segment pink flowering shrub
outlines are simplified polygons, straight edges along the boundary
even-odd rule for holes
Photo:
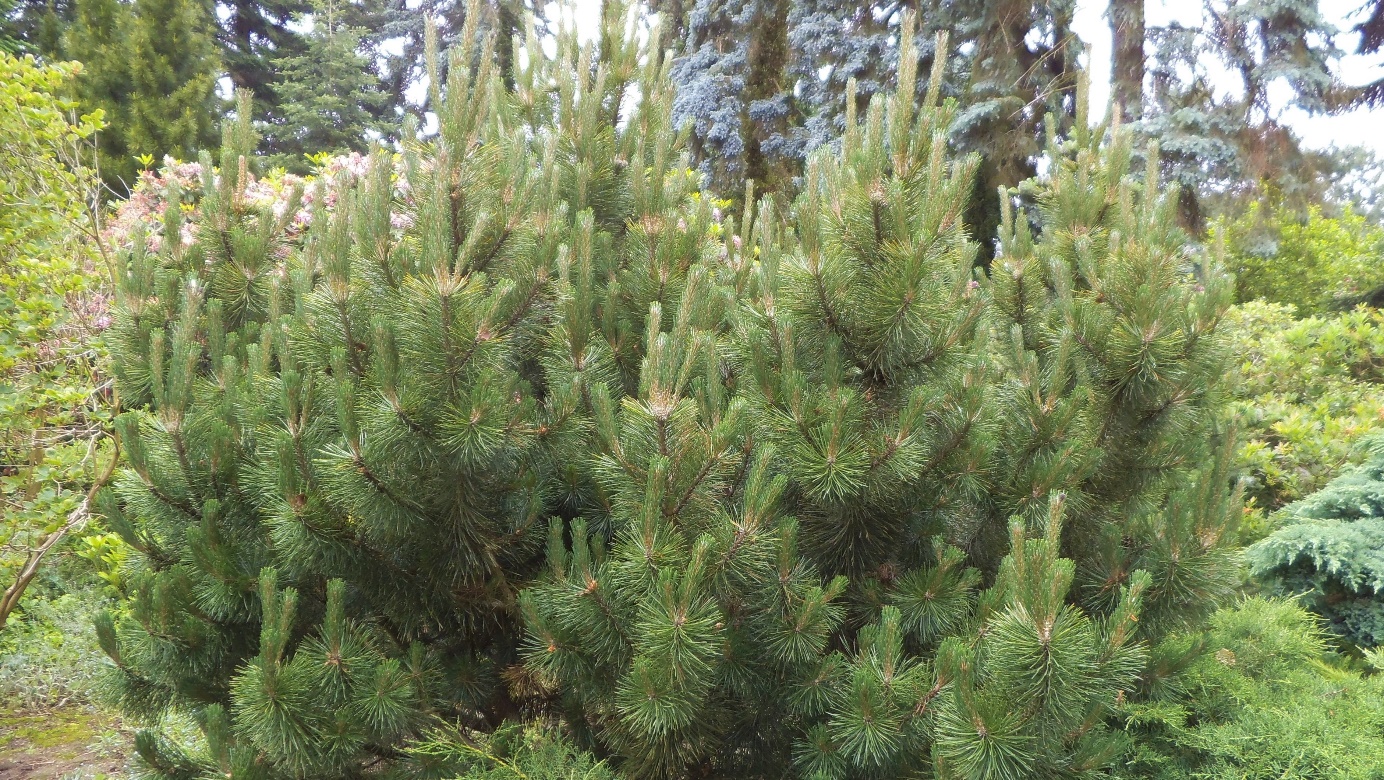
[[[175,186],[181,195],[181,207],[185,212],[180,239],[185,245],[192,243],[192,228],[206,185],[219,186],[221,171],[213,168],[208,182],[202,163],[182,162],[166,157],[162,168],[142,171],[128,199],[117,204],[103,231],[106,240],[112,247],[127,248],[137,231],[143,230],[150,251],[157,251],[162,244],[168,195]],[[289,236],[297,236],[310,224],[317,199],[322,197],[326,210],[334,208],[338,189],[367,174],[370,163],[368,156],[354,152],[329,158],[313,175],[305,177],[275,169],[261,178],[249,173],[239,196],[248,210],[268,209],[276,218],[281,217],[290,206],[295,190],[302,193],[290,225]],[[398,213],[392,217],[396,228],[407,225],[407,214]]]

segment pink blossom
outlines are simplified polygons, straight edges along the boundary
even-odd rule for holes
[[[170,186],[175,183],[181,192],[182,208],[186,209],[179,239],[184,246],[194,243],[198,209],[203,192],[203,167],[197,162],[181,162],[166,156],[160,169],[141,172],[129,197],[114,208],[103,230],[103,236],[107,243],[117,248],[128,248],[137,230],[143,228],[149,251],[158,252],[162,249],[167,195]],[[289,207],[289,199],[295,189],[302,188],[301,202],[286,227],[287,239],[297,238],[312,222],[312,208],[320,197],[326,210],[336,206],[338,185],[348,186],[367,174],[372,164],[370,156],[352,153],[329,158],[315,176],[304,177],[286,173],[276,173],[262,179],[252,177],[245,183],[240,202],[252,212],[266,209],[277,218],[283,218]],[[396,193],[402,197],[409,189],[400,160],[394,164]],[[391,217],[391,226],[398,231],[412,226],[412,216],[395,212]],[[212,171],[211,186],[220,186],[220,173]]]

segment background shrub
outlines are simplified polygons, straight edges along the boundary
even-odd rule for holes
[[[1305,315],[1343,309],[1374,296],[1384,283],[1384,229],[1346,206],[1338,216],[1326,216],[1319,205],[1311,207],[1303,217],[1269,201],[1255,201],[1226,225],[1227,247],[1232,258],[1230,266],[1237,274],[1237,297],[1242,302],[1258,299],[1294,305]]]
[[[1384,677],[1363,677],[1330,653],[1316,617],[1292,601],[1251,598],[1214,614],[1205,641],[1206,652],[1178,680],[1183,697],[1128,707],[1126,716],[1137,745],[1120,775],[1131,778],[1255,778],[1367,780],[1384,776]]]
[[[1364,459],[1361,437],[1384,426],[1384,314],[1371,308],[1296,319],[1293,306],[1256,301],[1233,306],[1226,318],[1232,353],[1239,359],[1239,381],[1233,390],[1235,411],[1240,424],[1238,462],[1248,480],[1246,492],[1249,515],[1241,528],[1247,539],[1258,539],[1270,530],[1268,514],[1319,489],[1345,467]]]
[[[70,703],[90,703],[96,700],[103,669],[108,665],[99,649],[91,625],[97,613],[109,607],[109,599],[98,582],[78,566],[60,567],[35,586],[24,603],[24,611],[12,618],[0,636],[0,700],[8,707],[27,709],[45,709]]]
[[[1303,603],[1326,618],[1328,626],[1352,645],[1369,648],[1384,642],[1384,603],[1379,598],[1384,579],[1384,437],[1374,436],[1369,441],[1372,456],[1364,463],[1349,470],[1312,495],[1283,509],[1276,518],[1282,525],[1246,552],[1253,576],[1278,593],[1303,595]]]

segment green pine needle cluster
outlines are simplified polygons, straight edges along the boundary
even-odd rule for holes
[[[617,30],[623,12],[612,3],[599,46],[562,34],[550,58],[531,33],[510,87],[496,68],[495,42],[465,30],[440,89],[439,136],[374,156],[366,176],[320,183],[306,234],[291,232],[292,214],[247,206],[249,133],[229,131],[219,170],[203,159],[204,194],[192,243],[138,241],[122,261],[112,355],[126,413],[116,424],[127,464],[100,506],[129,546],[128,616],[99,626],[120,705],[153,723],[170,710],[194,715],[201,736],[179,741],[150,728],[137,745],[154,777],[339,778],[409,770],[440,743],[463,745],[516,719],[558,724],[566,739],[631,777],[991,778],[1100,776],[1129,748],[1113,716],[1124,703],[1157,693],[1177,654],[1149,652],[1169,632],[1197,625],[1234,586],[1235,495],[1221,389],[1226,357],[1217,330],[1232,290],[1211,259],[1188,251],[1171,199],[1148,193],[1129,175],[1131,136],[1117,126],[1052,140],[1050,175],[1031,184],[1032,213],[1007,206],[995,265],[977,271],[978,244],[962,225],[978,162],[950,158],[945,134],[955,107],[932,94],[915,106],[915,55],[901,55],[900,98],[876,97],[861,117],[849,108],[842,146],[814,156],[796,203],[752,198],[738,219],[723,215],[689,169],[685,135],[671,125],[669,64]],[[180,236],[180,195],[170,192],[164,236]]]

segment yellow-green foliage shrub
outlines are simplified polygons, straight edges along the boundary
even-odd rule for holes
[[[1265,514],[1318,490],[1347,465],[1360,462],[1365,454],[1359,443],[1363,435],[1384,426],[1384,313],[1370,308],[1298,319],[1292,306],[1256,301],[1233,307],[1227,317],[1232,349],[1241,362],[1234,407],[1240,422],[1240,466],[1250,478],[1246,493],[1251,513],[1243,527],[1252,538],[1263,534]]]
[[[1259,299],[1296,306],[1302,315],[1345,309],[1384,286],[1384,229],[1347,207],[1340,216],[1326,216],[1315,206],[1302,219],[1281,208],[1254,202],[1244,215],[1226,224],[1225,233],[1231,268],[1237,276],[1237,299],[1243,302]]]
[[[87,444],[101,424],[94,372],[99,346],[90,336],[101,327],[106,307],[100,290],[95,231],[88,216],[93,177],[79,165],[88,138],[99,128],[100,116],[75,117],[73,104],[60,97],[79,69],[75,63],[45,65],[0,53],[0,238],[0,594],[10,587],[31,550],[56,528],[81,499],[95,459]]]
[[[1363,676],[1332,655],[1316,617],[1292,601],[1254,598],[1213,614],[1205,652],[1179,677],[1180,697],[1127,707],[1125,715],[1136,744],[1119,776],[1127,778],[1154,778],[1158,780],[1274,778],[1284,780],[1373,780],[1384,776],[1384,676]]]

